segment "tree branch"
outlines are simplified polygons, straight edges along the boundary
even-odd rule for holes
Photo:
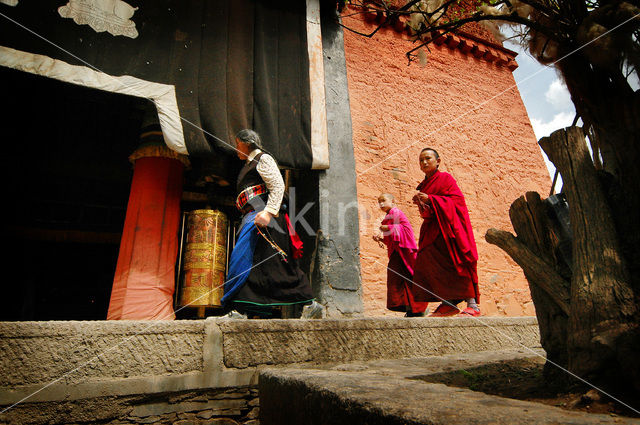
[[[485,237],[486,241],[501,248],[522,268],[526,275],[529,282],[536,285],[545,291],[564,313],[568,316],[570,311],[568,299],[561,289],[565,287],[567,283],[554,269],[552,265],[541,259],[522,243],[512,233],[492,228],[486,232]]]

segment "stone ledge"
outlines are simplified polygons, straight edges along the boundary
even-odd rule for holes
[[[223,343],[224,363],[226,367],[243,368],[255,366],[313,362],[318,363],[345,361],[419,357],[460,352],[469,352],[526,347],[539,347],[539,331],[536,319],[532,317],[508,318],[491,317],[469,318],[451,318],[343,319],[312,321],[279,320],[265,321],[259,326],[247,321],[239,321],[220,323]]]
[[[538,354],[532,351],[505,351],[454,355],[397,361],[365,362],[338,365],[327,368],[308,368],[274,367],[262,371],[259,380],[261,425],[327,424],[338,425],[410,425],[425,424],[434,425],[499,424],[516,423],[520,425],[532,424],[636,424],[640,422],[636,419],[569,411],[541,404],[497,397],[465,389],[424,382],[414,378],[449,369],[480,365],[488,361],[532,356]]]
[[[66,384],[77,384],[93,380],[147,376],[176,375],[203,370],[203,348],[205,337],[204,321],[49,321],[45,322],[0,322],[0,388],[42,384],[54,381]]]
[[[539,332],[535,317],[512,318],[483,317],[479,319],[469,318],[376,318],[309,320],[253,320],[227,321],[215,318],[196,321],[155,322],[141,321],[73,322],[0,322],[0,405],[9,405],[27,398],[29,402],[72,400],[110,395],[119,396],[183,391],[202,388],[221,388],[256,385],[258,369],[267,365],[312,364],[361,360],[409,358],[463,352],[493,350],[497,348],[539,347]]]

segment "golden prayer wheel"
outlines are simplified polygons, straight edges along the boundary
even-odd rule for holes
[[[181,279],[181,288],[178,302],[178,306],[208,307],[213,306],[221,306],[221,299],[224,293],[224,285],[226,270],[226,257],[228,220],[225,214],[216,210],[202,209],[188,212],[187,229],[187,238],[184,253],[184,264]]]

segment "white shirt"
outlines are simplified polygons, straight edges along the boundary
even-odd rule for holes
[[[281,203],[283,198],[285,187],[281,172],[272,156],[266,153],[263,153],[258,162],[256,169],[263,180],[269,192],[268,198],[265,210],[274,216],[278,215]],[[248,155],[247,162],[254,160],[255,156],[262,152],[260,149],[255,149]]]

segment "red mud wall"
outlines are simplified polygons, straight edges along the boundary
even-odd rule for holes
[[[417,165],[420,149],[428,146],[438,150],[442,160],[440,169],[453,174],[466,197],[479,253],[478,270],[483,314],[515,316],[535,315],[527,283],[521,270],[503,251],[485,241],[484,234],[491,227],[513,231],[508,216],[509,204],[527,191],[536,191],[546,197],[551,181],[510,69],[447,46],[431,44],[426,67],[415,63],[408,66],[405,53],[414,46],[407,37],[391,29],[386,29],[370,39],[345,30],[344,35],[356,165],[360,228],[361,262],[365,316],[400,316],[404,314],[386,311],[386,251],[370,239],[384,215],[378,208],[376,198],[380,193],[389,192],[396,196],[396,205],[408,215],[417,238],[421,219],[411,200],[417,185],[424,176]],[[351,28],[366,31],[375,28],[358,18],[346,18],[342,22]]]

